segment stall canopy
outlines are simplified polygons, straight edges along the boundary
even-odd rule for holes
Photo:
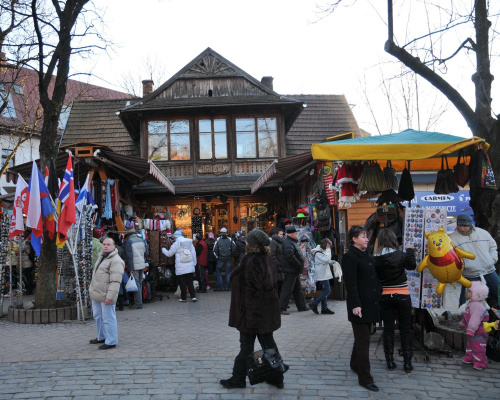
[[[291,156],[278,159],[273,161],[273,162],[268,168],[254,183],[251,188],[251,193],[253,194],[267,182],[273,182],[277,184],[289,182],[295,177],[306,170],[308,168],[317,164],[318,162],[314,160],[310,151],[298,154]]]
[[[75,156],[74,174],[76,186],[78,182],[83,185],[89,171],[98,171],[101,166],[103,167],[107,177],[113,179],[117,178],[126,180],[132,184],[139,184],[145,181],[155,182],[160,184],[166,188],[173,194],[175,194],[175,187],[163,174],[154,163],[148,160],[128,155],[124,155],[114,152],[107,146],[95,143],[80,143],[62,147],[55,161],[56,172],[58,177],[62,177],[65,169],[68,156],[65,150],[71,150]],[[25,179],[29,179],[31,174],[32,162],[28,162],[8,169],[8,178],[14,179],[17,173],[20,173]],[[88,156],[81,156],[82,149],[89,150]],[[37,165],[40,167],[39,160],[36,160]]]
[[[313,160],[343,161],[352,160],[392,160],[392,166],[398,170],[404,169],[406,159],[411,161],[411,170],[426,170],[441,169],[441,155],[454,155],[458,150],[472,146],[482,145],[485,152],[490,148],[484,139],[477,137],[467,138],[435,132],[420,131],[408,129],[398,133],[358,138],[325,143],[313,144],[311,151]],[[449,159],[450,163],[455,163],[456,159]]]

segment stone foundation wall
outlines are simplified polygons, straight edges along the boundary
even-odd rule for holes
[[[57,323],[77,319],[77,309],[76,305],[50,309],[18,309],[14,307],[9,307],[8,312],[8,320],[11,322],[23,324],[42,324]]]

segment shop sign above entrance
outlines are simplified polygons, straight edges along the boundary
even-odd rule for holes
[[[228,164],[210,164],[206,165],[202,165],[198,167],[198,174],[207,174],[220,175],[229,173],[230,169],[230,165]]]

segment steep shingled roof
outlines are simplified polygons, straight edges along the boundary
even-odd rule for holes
[[[286,136],[286,144],[287,156],[289,156],[310,151],[312,144],[322,142],[329,137],[348,132],[354,132],[354,138],[363,136],[360,130],[349,105],[344,95],[286,95],[287,97],[298,100],[307,104]]]
[[[129,99],[101,101],[96,100],[90,101],[78,101],[74,102],[70,116],[63,138],[62,144],[63,146],[80,142],[93,142],[102,143],[110,146],[116,152],[126,155],[140,156],[139,146],[138,142],[134,142],[128,133],[117,114],[117,111],[125,107]]]

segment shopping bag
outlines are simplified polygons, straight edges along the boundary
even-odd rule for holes
[[[383,170],[385,182],[388,189],[398,190],[398,185],[399,185],[395,170],[392,166],[392,164],[391,160],[388,160]]]
[[[129,292],[137,292],[138,290],[138,288],[135,280],[133,275],[131,275],[125,287],[128,293]]]
[[[263,349],[253,352],[247,359],[247,374],[251,385],[253,385],[267,381],[279,380],[288,369],[288,366],[284,363],[282,358],[277,349],[271,348]]]
[[[483,153],[482,171],[481,178],[481,187],[484,189],[491,189],[496,190],[496,184],[494,174],[489,157],[486,153]]]

